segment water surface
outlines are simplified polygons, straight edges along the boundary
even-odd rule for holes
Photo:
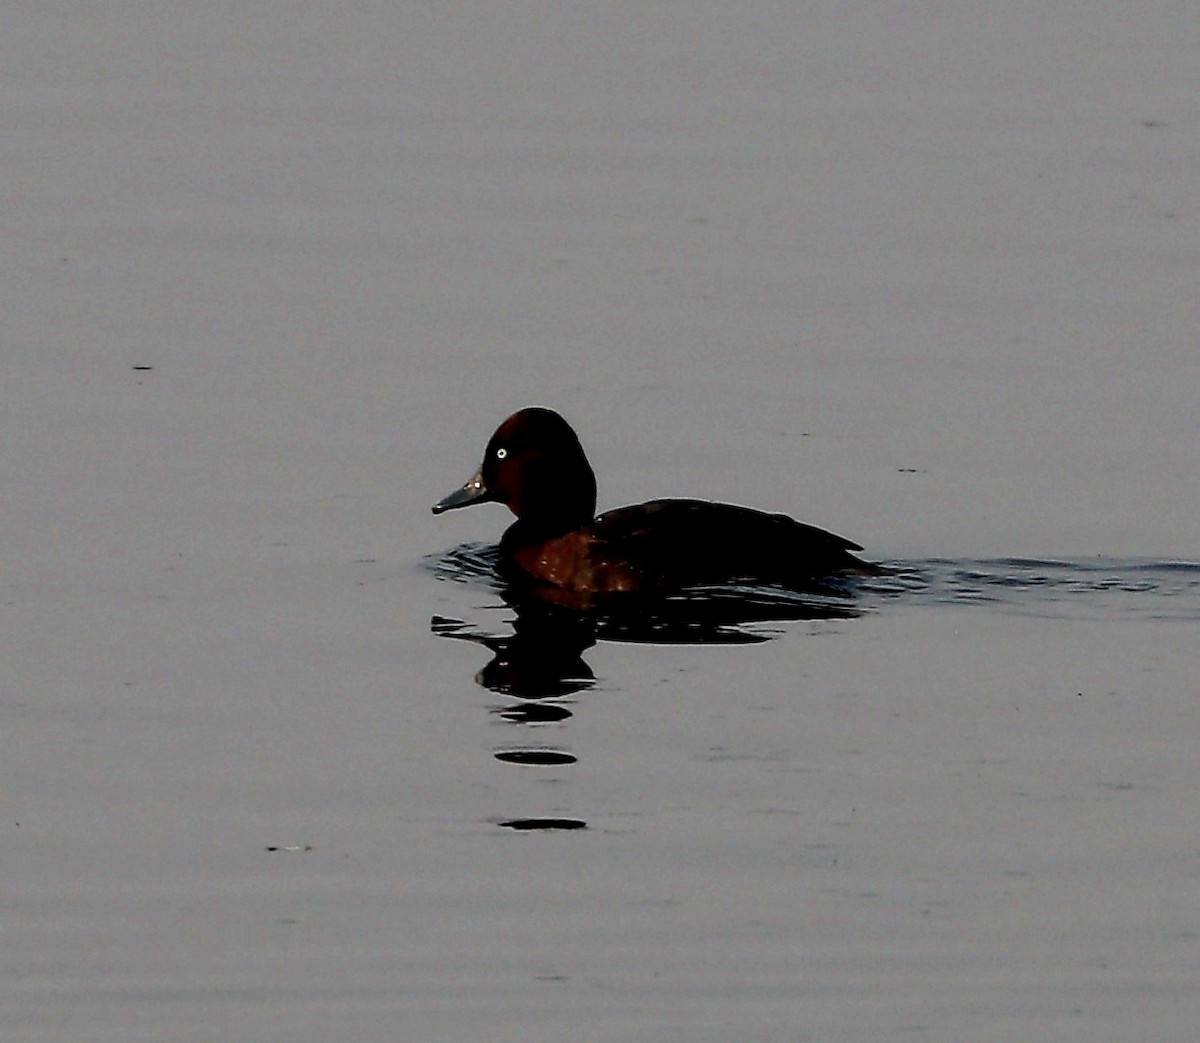
[[[273,5],[9,5],[0,47],[5,106],[0,571],[0,1037],[40,1043],[194,1040],[815,1040],[1193,1039],[1200,1014],[1197,558],[1200,553],[1194,69],[1199,22],[1181,4],[993,5],[353,4],[331,0],[288,13]],[[499,506],[434,520],[427,506],[470,471],[497,422],[531,403],[558,408],[581,434],[607,506],[689,495],[784,512],[858,541],[899,575],[823,593],[718,588],[635,613],[590,620],[515,611],[487,581],[486,552],[508,522]]]

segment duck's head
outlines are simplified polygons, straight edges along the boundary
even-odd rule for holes
[[[596,504],[596,484],[594,474],[575,432],[559,414],[547,408],[530,407],[513,414],[501,424],[489,441],[480,470],[464,484],[432,507],[435,514],[481,502],[503,502],[522,521],[557,531],[569,531],[592,521]]]

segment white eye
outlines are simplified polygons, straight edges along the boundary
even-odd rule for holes
[[[506,448],[501,447],[496,450],[496,458],[502,460],[506,458],[508,454],[508,452]]]

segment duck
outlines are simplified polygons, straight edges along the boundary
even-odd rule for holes
[[[503,421],[488,441],[480,468],[468,481],[432,506],[435,515],[481,503],[505,503],[516,519],[503,534],[499,545],[501,569],[507,579],[574,595],[599,596],[634,592],[668,594],[692,587],[747,582],[804,590],[832,576],[877,574],[882,569],[854,555],[864,549],[850,540],[782,514],[697,499],[666,498],[614,509],[596,516],[597,482],[578,435],[558,412],[537,406],[521,409]]]

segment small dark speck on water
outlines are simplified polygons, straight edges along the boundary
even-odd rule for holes
[[[153,367],[149,365],[133,365],[132,368],[135,371],[149,371],[153,369]]]

